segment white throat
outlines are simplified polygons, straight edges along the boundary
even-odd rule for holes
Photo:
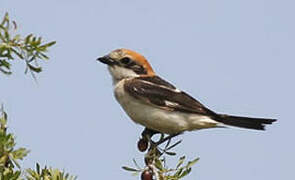
[[[115,85],[120,81],[123,79],[128,78],[135,77],[139,77],[139,75],[137,74],[132,70],[122,67],[114,65],[115,66],[109,66],[108,69],[110,73],[112,76],[113,81],[113,85]]]

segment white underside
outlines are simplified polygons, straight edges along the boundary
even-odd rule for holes
[[[138,123],[146,127],[163,133],[172,134],[179,133],[185,131],[189,131],[207,128],[217,127],[219,124],[218,122],[205,116],[189,113],[175,112],[169,111],[153,106],[131,96],[124,91],[123,85],[125,80],[123,79],[115,84],[115,96],[118,101],[126,112],[134,122]]]

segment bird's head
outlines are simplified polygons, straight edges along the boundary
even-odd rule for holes
[[[117,82],[123,79],[127,78],[143,76],[154,76],[155,74],[151,66],[145,58],[145,57],[134,51],[126,49],[118,49],[109,53],[109,54],[99,58],[97,60],[103,63],[108,65],[109,70],[113,78],[114,82]]]

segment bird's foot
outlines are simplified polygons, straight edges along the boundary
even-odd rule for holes
[[[159,133],[159,132],[146,128],[145,128],[141,135],[142,136],[140,140],[138,142],[138,147],[139,151],[143,152],[147,150],[147,148],[152,146],[156,143],[152,140],[152,136],[155,134]]]
[[[157,141],[156,142],[152,140],[152,136],[155,134],[159,133],[159,132],[145,128],[141,135],[142,135],[142,137],[138,142],[138,149],[142,152],[146,151],[149,147],[149,151],[153,150],[153,149],[157,151],[158,152],[163,151],[159,154],[167,153],[166,152],[174,147],[180,143],[182,142],[180,141],[179,141],[174,144],[170,146],[169,146],[171,142],[172,138],[173,138],[181,134],[181,133],[174,134],[166,136],[162,133],[160,139]],[[166,142],[167,142],[164,149],[159,149],[161,148],[157,147]]]
[[[172,138],[173,138],[181,134],[182,133],[178,133],[176,134],[172,134],[165,137],[163,135],[161,139],[160,137],[160,140],[156,142],[157,147],[158,146],[162,144],[167,141],[170,142]]]

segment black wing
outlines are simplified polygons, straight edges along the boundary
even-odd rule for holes
[[[217,115],[207,108],[195,99],[187,94],[175,88],[174,86],[157,76],[152,77],[140,77],[129,80],[125,83],[124,88],[130,95],[138,99],[140,99],[151,105],[170,111],[177,111],[191,113],[195,113],[205,115]]]

